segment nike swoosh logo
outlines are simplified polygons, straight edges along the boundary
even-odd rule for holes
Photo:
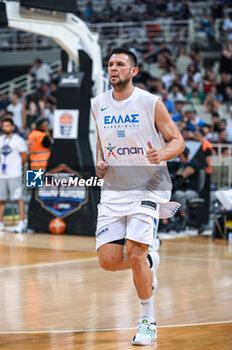
[[[101,108],[101,111],[103,111],[107,109],[109,107],[104,107],[106,108]]]

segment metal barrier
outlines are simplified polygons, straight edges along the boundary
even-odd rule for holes
[[[213,166],[212,183],[216,184],[217,189],[220,188],[231,188],[232,184],[232,144],[213,144],[213,148],[217,150],[217,154],[212,157],[213,162]],[[228,149],[228,154],[224,155],[223,156],[225,149]]]

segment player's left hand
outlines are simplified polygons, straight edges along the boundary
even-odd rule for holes
[[[146,152],[146,156],[148,160],[151,164],[158,164],[162,161],[160,152],[162,152],[154,148],[153,147],[150,141],[148,141],[148,144],[147,142],[149,148]]]

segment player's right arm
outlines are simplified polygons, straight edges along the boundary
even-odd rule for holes
[[[101,179],[104,178],[105,175],[108,170],[109,166],[107,162],[105,161],[101,143],[98,130],[97,124],[96,123],[97,134],[98,136],[96,148],[96,155],[97,159],[96,166],[96,172],[97,176]],[[95,115],[94,114],[92,110],[92,113],[95,120],[96,121]]]

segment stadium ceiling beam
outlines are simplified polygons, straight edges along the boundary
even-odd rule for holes
[[[102,66],[101,48],[98,42],[98,34],[91,32],[86,24],[78,17],[70,13],[64,13],[35,9],[28,9],[21,7],[18,2],[8,1],[6,4],[6,11],[8,23],[8,27],[14,28],[20,30],[51,38],[70,55],[74,62],[78,63],[78,50],[82,50],[86,52],[92,60],[93,64],[92,75],[92,79],[94,82],[94,89],[96,94],[103,92],[104,80],[103,81],[104,72]]]

